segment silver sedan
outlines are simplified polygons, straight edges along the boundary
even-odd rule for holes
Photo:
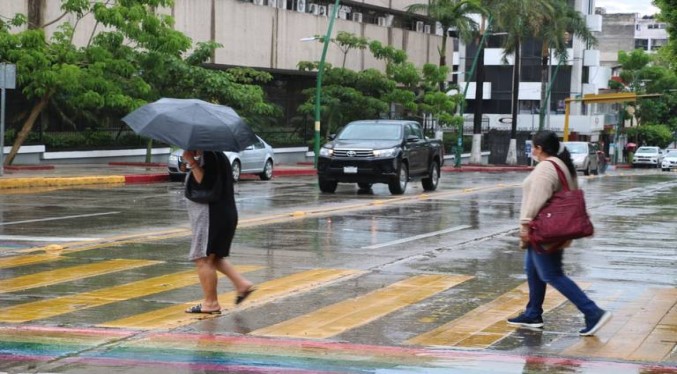
[[[274,151],[272,147],[257,135],[258,142],[251,145],[241,152],[224,152],[231,163],[234,181],[239,181],[241,174],[257,174],[261,180],[269,180],[273,177],[274,159]],[[168,160],[168,170],[171,180],[183,180],[185,177],[187,164],[181,168],[183,150],[179,149],[171,153]]]

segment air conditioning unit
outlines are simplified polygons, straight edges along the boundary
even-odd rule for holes
[[[430,34],[431,32],[431,26],[429,25],[424,25],[424,33]]]
[[[442,36],[443,34],[443,28],[440,22],[436,22],[435,25],[435,35]]]
[[[296,0],[296,11],[301,12],[306,12],[306,0]]]
[[[287,7],[287,0],[277,0],[277,7],[281,9],[286,9]]]
[[[264,5],[264,0],[253,0],[253,2],[252,0],[253,4],[258,5]]]
[[[319,15],[321,16],[325,16],[325,18],[328,14],[327,13],[327,6],[323,5],[320,5],[319,8]]]
[[[363,14],[358,12],[353,12],[351,15],[352,22],[353,21],[361,23],[363,22]]]
[[[308,12],[313,14],[315,15],[319,15],[320,10],[319,9],[319,5],[311,3],[308,7]]]
[[[346,11],[345,7],[340,7],[337,13],[338,18],[340,19],[347,20],[348,18],[348,11]]]
[[[386,27],[386,18],[384,17],[379,17],[378,16],[377,21],[378,26],[385,27]]]
[[[394,15],[388,14],[387,14],[385,18],[386,18],[386,27],[392,27],[394,19]]]
[[[417,21],[416,24],[416,32],[423,32],[424,30],[424,22],[420,21]]]

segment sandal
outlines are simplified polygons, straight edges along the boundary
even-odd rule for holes
[[[235,303],[237,305],[241,303],[251,295],[257,289],[253,286],[250,286],[248,289],[241,294],[238,294],[236,298]]]
[[[200,314],[221,314],[221,310],[205,311],[202,310],[202,305],[198,304],[185,310],[185,313]]]

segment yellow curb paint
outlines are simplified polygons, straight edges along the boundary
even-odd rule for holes
[[[200,282],[194,269],[182,272],[165,275],[125,284],[83,293],[21,304],[10,307],[0,309],[0,322],[13,323],[18,323],[47,318],[55,316],[135,298],[193,285]],[[236,268],[241,272],[255,271],[264,267],[258,266],[242,266]]]
[[[474,309],[463,316],[430,331],[410,339],[405,343],[429,346],[451,346],[469,348],[486,348],[514,331],[515,327],[508,325],[505,320],[523,310],[528,300],[528,284],[524,283],[514,289],[507,292],[492,301]],[[548,292],[543,307],[545,313],[566,302],[566,298],[559,293]]]
[[[115,272],[136,268],[162,263],[161,261],[132,260],[133,259],[114,259],[107,261],[99,262],[91,264],[74,266],[12,278],[0,280],[0,293],[12,292],[51,285]]]
[[[293,217],[301,217],[306,215],[307,213],[304,211],[295,211],[291,213],[292,218]]]
[[[320,309],[314,312],[280,323],[268,327],[253,331],[251,335],[287,337],[325,339],[363,325],[395,311],[418,302],[472,278],[471,276],[419,275],[404,280],[362,296],[343,301]]]
[[[0,179],[0,189],[7,189],[35,187],[71,186],[76,185],[109,184],[125,184],[125,176],[115,176],[83,177],[46,177],[24,178]]]
[[[236,308],[240,309],[268,302],[297,292],[306,291],[325,285],[330,282],[360,275],[362,271],[336,269],[316,269],[294,274],[256,285],[257,289],[244,303]],[[126,328],[143,330],[165,328],[172,328],[192,323],[199,320],[215,316],[215,315],[185,313],[186,309],[200,302],[199,300],[173,306],[101,324],[102,327]],[[218,296],[223,311],[235,308],[234,301],[236,296],[235,292],[227,292]]]
[[[562,354],[600,358],[613,358],[627,360],[659,362],[668,361],[677,344],[677,288],[652,288],[647,290],[637,299],[625,305],[622,309],[613,311],[613,317],[594,337],[586,338],[565,350]]]

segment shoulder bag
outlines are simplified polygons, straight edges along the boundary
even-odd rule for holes
[[[542,252],[558,250],[565,243],[569,240],[592,236],[595,232],[587,212],[583,190],[570,190],[566,177],[560,167],[553,160],[548,160],[556,169],[562,187],[560,191],[554,193],[530,224],[529,237],[530,242],[535,249]],[[548,251],[543,248],[543,244],[553,244]]]
[[[203,186],[197,183],[192,176],[188,177],[186,180],[185,193],[185,197],[190,200],[197,203],[210,203],[218,201],[222,199],[223,187],[222,169],[219,164],[215,169],[217,172],[212,185],[210,186]],[[222,162],[221,158],[217,156],[215,162]]]

